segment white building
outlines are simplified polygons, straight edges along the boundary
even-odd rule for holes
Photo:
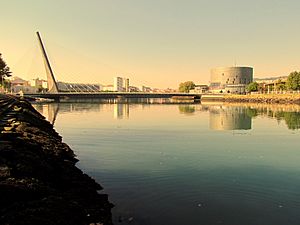
[[[125,78],[123,79],[124,81],[125,92],[129,92],[129,78]]]
[[[129,90],[129,79],[127,78],[118,77],[114,77],[114,89],[112,90],[119,92],[128,92]]]
[[[39,88],[47,89],[48,88],[48,84],[47,81],[42,79],[37,78],[35,79],[31,79],[29,82],[30,86],[34,87]]]

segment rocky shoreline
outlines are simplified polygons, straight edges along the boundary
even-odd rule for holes
[[[259,103],[269,103],[274,104],[272,103],[281,104],[300,104],[300,94],[250,94],[246,95],[224,95],[224,101],[227,102],[240,102]]]
[[[222,102],[237,103],[260,103],[281,104],[300,104],[300,94],[297,93],[293,94],[289,94],[285,93],[287,94],[249,94],[245,95],[227,94],[212,94],[202,95],[201,100],[202,101]]]
[[[100,194],[97,192],[103,188],[91,178],[75,166],[77,160],[73,152],[66,144],[62,142],[62,137],[54,130],[52,125],[41,115],[25,100],[11,96],[4,95],[0,95],[0,212],[0,224],[9,225],[75,225],[97,224],[108,225],[112,224],[111,215],[112,204],[108,200],[107,194]]]

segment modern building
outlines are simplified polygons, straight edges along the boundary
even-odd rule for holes
[[[114,77],[114,85],[113,83],[114,87],[114,91],[121,92],[123,91],[123,78],[119,77]]]
[[[253,68],[251,67],[219,67],[211,70],[211,74],[210,85],[209,90],[214,93],[233,93],[242,94],[246,93],[246,86],[253,81]]]
[[[124,80],[125,92],[129,92],[129,78],[124,78]]]
[[[57,86],[60,91],[67,92],[73,92],[77,93],[84,92],[88,93],[97,92],[101,91],[102,87],[102,85],[98,84],[94,84],[76,83],[58,82],[57,81]]]
[[[128,92],[129,90],[129,79],[127,78],[118,77],[114,77],[114,91],[119,92]]]

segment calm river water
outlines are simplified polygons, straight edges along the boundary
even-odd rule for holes
[[[300,225],[300,129],[300,106],[229,104],[142,104],[126,103],[122,104],[92,103],[53,103],[34,106],[52,122],[55,121],[55,129],[62,135],[64,140],[75,152],[79,159],[78,167],[101,183],[111,202],[115,204],[113,211],[114,224],[163,225],[216,225],[220,224],[231,225]]]

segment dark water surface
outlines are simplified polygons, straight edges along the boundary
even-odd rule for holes
[[[234,225],[300,225],[300,130],[300,107],[295,105],[285,106],[280,105],[198,104],[138,104],[62,103],[56,104],[35,105],[50,121],[55,121],[55,128],[62,135],[64,140],[75,152],[80,160],[78,166],[101,183],[111,202],[116,205],[113,211],[114,224],[169,225],[213,225],[217,224]]]

